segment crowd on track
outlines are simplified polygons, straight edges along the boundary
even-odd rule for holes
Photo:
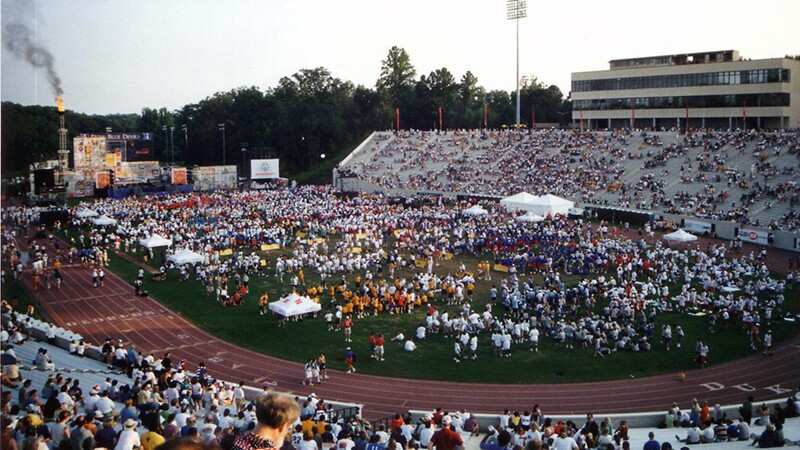
[[[753,348],[770,352],[772,322],[793,318],[783,309],[784,291],[798,283],[795,272],[785,278],[773,275],[765,264],[766,250],[745,254],[722,243],[673,248],[660,241],[647,242],[644,232],[637,238],[626,238],[618,227],[556,217],[537,223],[520,222],[494,204],[486,204],[491,213],[485,216],[462,215],[464,203],[453,206],[433,202],[420,208],[391,203],[381,196],[336,197],[327,187],[303,188],[179,195],[158,199],[99,200],[76,208],[71,222],[57,225],[70,241],[66,247],[50,234],[36,241],[29,234],[17,235],[36,216],[27,208],[3,208],[3,223],[17,225],[6,227],[2,236],[4,262],[14,277],[23,276],[23,263],[16,241],[25,238],[33,252],[26,275],[49,280],[62,262],[83,262],[94,284],[109,251],[132,252],[141,240],[156,233],[173,241],[171,248],[151,252],[151,263],[162,266],[159,275],[205,284],[209,296],[228,306],[236,306],[249,293],[251,277],[273,277],[289,287],[273,296],[278,298],[292,289],[327,307],[326,323],[339,329],[344,319],[356,321],[366,315],[410,313],[425,307],[425,321],[409,346],[415,349],[428,333],[454,337],[454,360],[476,357],[477,335],[487,336],[494,354],[506,357],[512,350],[537,351],[539,338],[551,339],[567,347],[584,348],[601,357],[615,351],[646,352],[656,347],[680,345],[685,335],[679,326],[657,320],[661,312],[672,311],[707,317],[710,329],[739,327],[750,336]],[[76,213],[87,207],[117,220],[116,227],[96,226]],[[170,256],[185,248],[203,256],[195,266],[170,263]],[[438,263],[452,259],[467,258],[478,263],[445,273],[433,269]],[[695,343],[698,363],[705,364],[710,350],[700,335]],[[570,274],[582,277],[576,285],[565,285],[561,278]],[[262,246],[285,250],[274,259]],[[476,298],[476,283],[492,286]],[[270,294],[266,292],[259,301],[263,313]],[[140,270],[135,290],[140,291],[144,270]]]

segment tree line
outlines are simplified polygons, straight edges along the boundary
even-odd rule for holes
[[[281,174],[315,176],[329,174],[331,167],[373,131],[394,128],[397,108],[400,112],[400,129],[438,130],[441,109],[442,129],[482,128],[486,117],[489,129],[514,125],[515,119],[516,91],[486,90],[469,70],[458,79],[446,67],[418,76],[407,52],[395,45],[382,62],[381,73],[374,87],[357,86],[333,76],[326,68],[303,69],[292,75],[281,78],[277,86],[263,90],[257,87],[239,87],[226,92],[218,92],[200,101],[173,111],[162,108],[144,108],[139,114],[89,115],[67,110],[66,117],[70,147],[73,137],[79,134],[104,133],[108,126],[117,131],[155,132],[154,151],[157,160],[189,165],[235,164],[254,158],[281,158]],[[54,107],[21,105],[9,102],[2,102],[2,169],[4,174],[24,170],[31,162],[55,157],[58,143],[58,117]],[[523,80],[520,96],[522,123],[530,125],[534,114],[536,123],[568,123],[571,106],[557,86],[548,86],[534,78]]]

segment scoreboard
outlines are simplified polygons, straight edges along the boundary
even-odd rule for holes
[[[154,137],[153,133],[145,132],[136,132],[132,133],[108,133],[106,136],[108,152],[121,153],[123,161],[150,161],[154,160],[153,141]]]

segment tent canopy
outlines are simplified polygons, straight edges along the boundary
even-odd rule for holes
[[[570,208],[574,208],[574,202],[547,193],[546,195],[539,197],[531,203],[531,207],[527,210],[542,216],[561,214],[562,215],[567,215]]]
[[[157,247],[168,246],[172,245],[172,241],[161,236],[157,234],[153,234],[145,239],[139,240],[139,244],[147,248],[152,248]]]
[[[692,241],[697,240],[697,236],[687,232],[682,229],[678,229],[677,231],[664,235],[663,237],[665,240],[677,242],[688,242]]]
[[[539,197],[525,192],[520,192],[520,193],[501,199],[499,204],[504,205],[507,211],[512,212],[516,210],[525,211],[529,211],[529,209]]]
[[[488,213],[488,211],[478,205],[473,205],[473,206],[467,209],[463,210],[463,214],[472,216],[483,215],[489,214]]]
[[[105,226],[112,225],[116,224],[116,220],[107,216],[104,215],[97,218],[91,220],[94,225]]]
[[[544,220],[545,220],[545,218],[541,216],[529,211],[523,215],[516,218],[517,221],[524,222],[540,222]]]
[[[76,216],[80,218],[96,217],[100,214],[90,209],[82,209],[76,212]]]
[[[178,265],[190,264],[194,265],[198,263],[202,263],[204,260],[204,256],[188,249],[183,249],[169,256],[168,260],[173,262]]]
[[[272,311],[285,317],[291,317],[299,315],[317,312],[321,310],[321,305],[316,303],[306,296],[301,296],[295,293],[292,293],[277,301],[269,303],[268,307]]]

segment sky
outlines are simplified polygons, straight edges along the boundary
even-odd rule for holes
[[[419,77],[445,66],[458,80],[469,70],[487,90],[515,90],[515,23],[506,19],[506,0],[284,0],[0,0],[3,30],[31,29],[31,42],[52,54],[52,70],[60,78],[66,108],[90,114],[137,113],[146,107],[174,110],[217,93],[244,86],[275,87],[280,79],[306,68],[325,67],[337,78],[373,88],[391,46],[405,48]],[[640,0],[580,0],[547,2],[527,0],[527,17],[519,21],[520,75],[534,76],[547,85],[556,84],[567,96],[572,72],[607,69],[611,59],[732,49],[739,50],[744,58],[761,59],[800,53],[800,0],[672,0],[654,3]],[[7,48],[9,34],[4,33],[1,60],[0,98],[22,104],[54,105],[54,94],[46,68],[35,68]]]

